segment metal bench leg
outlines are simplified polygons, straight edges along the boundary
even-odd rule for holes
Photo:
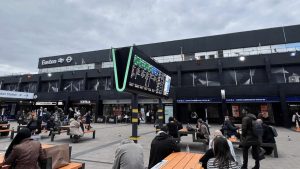
[[[82,165],[81,169],[85,169],[85,163],[82,163]]]
[[[95,139],[95,133],[96,131],[94,129],[93,134],[93,139]]]
[[[55,141],[54,140],[55,134],[53,132],[51,135],[51,142]]]
[[[11,131],[11,135],[10,139],[13,139],[14,137],[14,129],[13,127]]]
[[[274,157],[277,158],[278,158],[278,155],[277,146],[275,142],[274,151]]]

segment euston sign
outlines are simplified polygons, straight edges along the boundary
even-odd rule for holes
[[[116,87],[117,91],[122,92],[126,90],[130,92],[143,94],[150,95],[154,95],[163,97],[167,97],[169,94],[171,82],[171,77],[163,67],[154,61],[149,57],[148,57],[143,53],[135,47],[126,47],[124,48],[116,49],[112,49],[113,62],[114,66],[114,71]]]
[[[42,60],[41,63],[42,66],[47,65],[57,64],[58,63],[63,64],[64,62],[69,63],[71,63],[73,59],[71,56],[68,56],[68,57],[64,59],[65,58],[51,59],[48,60],[44,59]]]

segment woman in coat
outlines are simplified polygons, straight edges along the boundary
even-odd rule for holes
[[[22,128],[18,133],[9,146],[5,154],[5,159],[4,163],[7,165],[11,165],[15,169],[35,169],[39,168],[37,164],[42,160],[46,159],[45,153],[43,151],[40,142],[32,140],[31,137],[30,139],[31,135],[30,129],[26,128]]]
[[[80,137],[83,136],[83,132],[81,128],[80,123],[76,120],[78,119],[78,115],[76,114],[73,119],[72,117],[70,120],[70,134],[72,137],[73,135],[76,140]]]

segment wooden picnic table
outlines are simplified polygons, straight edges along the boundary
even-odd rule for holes
[[[190,153],[186,152],[177,152],[171,154],[164,159],[165,161],[165,163],[159,168],[164,169],[174,169],[172,168],[181,169],[203,169],[202,165],[198,161],[202,158],[203,154]]]
[[[10,124],[8,123],[4,124],[0,124],[0,127],[7,127],[8,126],[9,128]]]
[[[190,134],[191,136],[192,134],[192,141],[195,142],[207,143],[207,140],[205,139],[198,139],[196,136],[196,130],[194,130],[188,131],[187,128],[182,128],[184,129],[180,129],[178,132],[178,138],[180,143],[181,139],[181,136],[185,136]]]

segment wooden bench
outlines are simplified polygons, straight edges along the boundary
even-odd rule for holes
[[[9,134],[10,131],[11,133],[11,134],[10,138],[13,139],[14,137],[14,131],[15,133],[14,128],[10,129],[10,124],[6,123],[7,124],[0,124],[0,133],[6,133],[8,134],[4,136],[10,135]]]
[[[260,147],[261,146],[268,147],[272,147],[273,149],[274,157],[277,158],[278,158],[278,154],[277,145],[276,143],[261,143]],[[242,145],[241,141],[236,138],[229,138],[228,140],[232,142],[232,144],[237,145]]]
[[[85,163],[74,162],[70,162],[67,166],[61,167],[58,169],[85,169]]]
[[[70,134],[70,126],[62,126],[58,128],[58,131],[52,131],[51,136],[51,142],[55,141],[54,140],[55,135],[58,135],[56,134],[60,135],[62,133],[67,133],[67,135],[70,135],[70,138],[72,142],[74,141],[75,143],[76,139],[73,137],[74,136]],[[97,130],[91,129],[90,130],[86,130],[83,132],[84,134],[93,133],[92,138],[95,139],[96,131]]]
[[[67,133],[68,136],[70,131],[70,126],[60,126],[57,131],[52,131],[51,136],[51,142],[55,141],[54,140],[55,135],[60,135],[62,133]]]
[[[181,141],[181,137],[183,136],[192,135],[192,141],[195,142],[200,142],[206,144],[207,144],[207,139],[198,139],[196,136],[196,131],[192,130],[194,131],[189,131],[185,128],[182,129],[178,131],[178,136],[179,142]],[[208,141],[209,143],[209,140]]]
[[[164,169],[174,169],[172,168],[181,169],[203,169],[200,163],[199,162],[200,159],[202,158],[203,154],[190,153],[186,152],[177,152],[171,154],[164,159],[161,164],[156,164],[159,165],[159,168]]]

